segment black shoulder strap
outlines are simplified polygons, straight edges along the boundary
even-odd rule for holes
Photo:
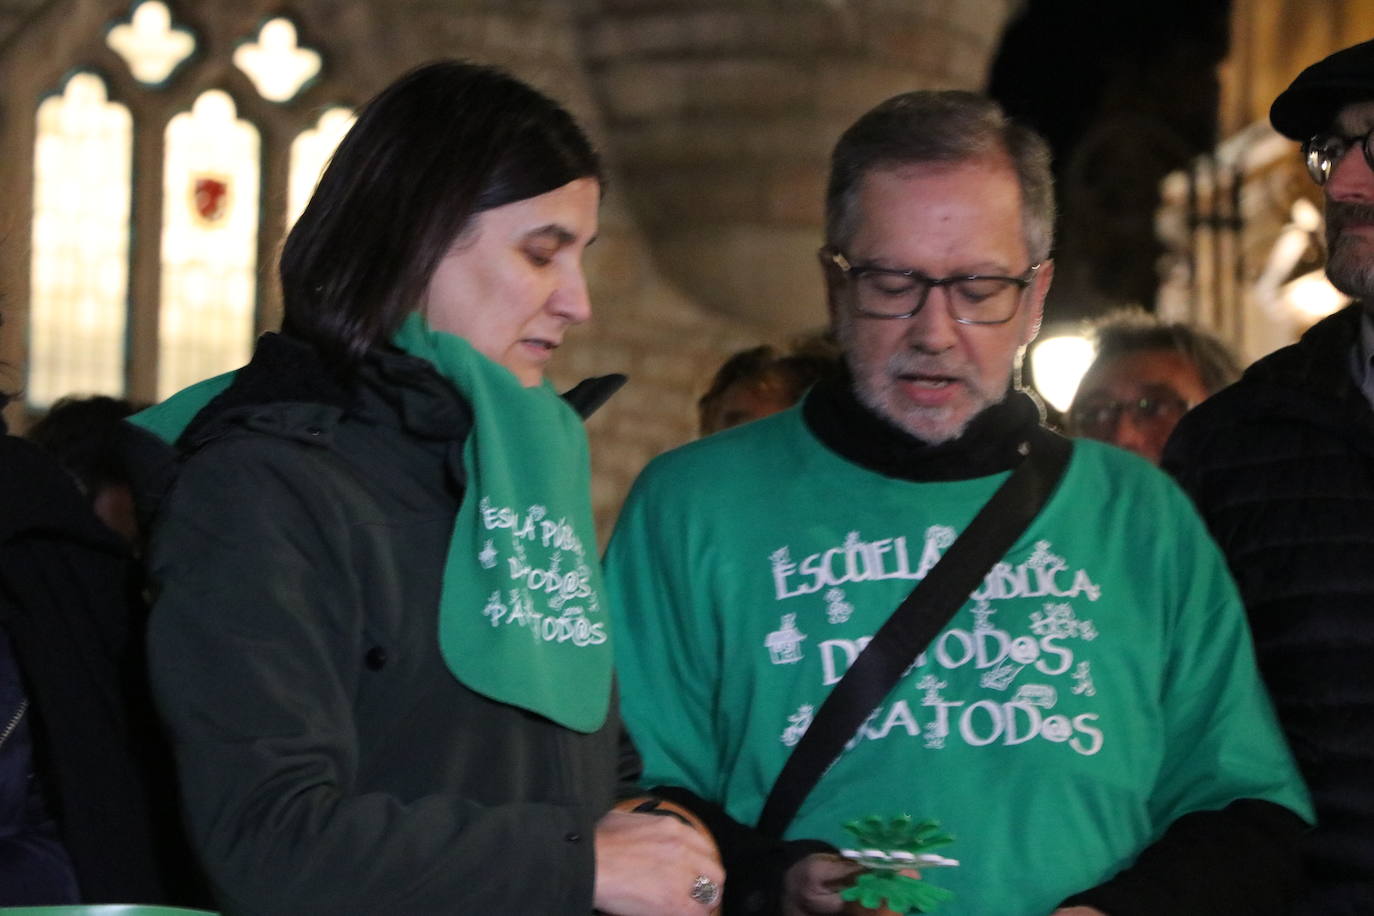
[[[1042,429],[1027,445],[1028,455],[987,502],[937,564],[922,579],[870,641],[824,702],[782,769],[763,808],[757,828],[768,836],[780,837],[811,790],[872,711],[886,697],[912,663],[966,601],[985,575],[1006,553],[1039,512],[1063,474],[1073,446],[1069,440]]]
[[[569,390],[562,394],[563,399],[569,403],[584,420],[588,418],[625,385],[628,379],[626,375],[621,373],[611,374],[586,378]]]

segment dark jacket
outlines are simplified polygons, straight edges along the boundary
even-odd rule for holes
[[[594,734],[582,734],[468,691],[448,671],[437,647],[437,617],[441,572],[463,488],[462,447],[471,423],[467,403],[426,362],[395,352],[372,354],[351,383],[334,378],[305,344],[269,334],[231,387],[208,406],[181,438],[187,456],[155,524],[149,570],[159,588],[151,625],[150,652],[156,698],[173,734],[192,838],[227,913],[360,914],[500,913],[587,914],[592,910],[594,824],[613,803],[621,757],[616,713]]]
[[[1164,465],[1190,493],[1227,558],[1249,612],[1260,666],[1297,761],[1312,792],[1319,824],[1305,839],[1304,854],[1308,883],[1300,913],[1327,916],[1374,913],[1374,655],[1374,411],[1353,382],[1350,355],[1360,330],[1361,306],[1356,304],[1317,323],[1297,342],[1252,365],[1239,382],[1206,401],[1182,420],[1165,450]]]
[[[175,803],[169,751],[161,741],[146,684],[143,650],[144,607],[138,596],[133,564],[121,539],[99,522],[74,484],[51,457],[29,442],[3,435],[0,450],[0,619],[16,660],[29,705],[15,738],[22,744],[26,728],[32,737],[34,766],[75,871],[81,901],[92,903],[201,903],[204,898],[185,850]]]
[[[79,903],[79,893],[71,860],[61,841],[48,799],[49,792],[34,766],[31,707],[6,630],[0,626],[0,907]]]

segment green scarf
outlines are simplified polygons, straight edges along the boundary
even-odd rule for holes
[[[574,730],[591,733],[603,725],[610,706],[611,650],[599,565],[590,502],[590,461],[584,427],[576,414],[549,385],[525,389],[509,371],[481,355],[464,339],[429,329],[419,314],[411,314],[393,340],[406,353],[427,360],[467,398],[477,419],[463,449],[468,488],[458,513],[443,574],[439,616],[440,648],[449,670],[467,687],[495,700],[533,711]],[[232,371],[200,383],[129,419],[172,444],[198,412],[234,380]]]
[[[194,384],[176,393],[166,400],[145,409],[127,418],[127,422],[145,429],[154,434],[170,445],[174,444],[199,411],[205,407],[212,399],[230,386],[236,375],[237,370],[218,375]]]
[[[593,732],[602,727],[610,707],[611,649],[590,501],[590,462],[585,430],[579,417],[548,384],[526,389],[507,369],[481,355],[463,338],[430,329],[418,314],[410,315],[392,341],[405,352],[427,360],[468,399],[476,420],[463,450],[468,487],[457,516],[442,579],[438,636],[443,657],[454,677],[478,694],[537,713],[576,731]]]

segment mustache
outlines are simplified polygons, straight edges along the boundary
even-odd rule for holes
[[[1352,224],[1374,225],[1374,204],[1356,202],[1328,200],[1325,212],[1327,237],[1331,238]]]
[[[898,352],[887,359],[886,368],[890,374],[898,376],[909,374],[953,377],[961,375],[964,367],[964,363],[937,356],[930,356],[907,352]]]

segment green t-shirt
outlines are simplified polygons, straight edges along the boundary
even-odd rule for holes
[[[958,894],[945,913],[1045,916],[1058,902],[1115,874],[1183,813],[1220,808],[1241,797],[1272,800],[1311,818],[1307,800],[1258,678],[1241,605],[1221,557],[1183,494],[1163,475],[1137,458],[1096,443],[1079,442],[1063,482],[1042,513],[872,716],[801,808],[787,835],[850,844],[841,825],[867,813],[935,818],[958,839],[946,852],[963,864],[927,877]],[[678,784],[720,803],[739,821],[754,823],[778,771],[828,692],[879,627],[1007,475],[923,484],[887,478],[848,462],[818,444],[795,409],[662,455],[646,469],[627,502],[607,555],[624,717],[644,757],[647,784]]]

